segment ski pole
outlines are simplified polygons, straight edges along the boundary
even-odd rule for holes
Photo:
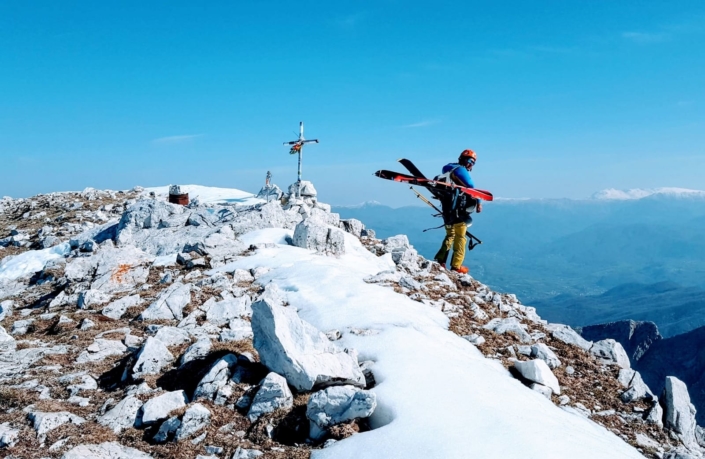
[[[440,214],[442,214],[442,211],[440,210],[431,202],[424,196],[422,195],[412,187],[409,188],[415,193],[417,197],[430,206]]]

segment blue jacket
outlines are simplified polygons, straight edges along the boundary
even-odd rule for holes
[[[444,174],[450,172],[452,169],[451,177],[456,184],[467,187],[471,188],[475,188],[474,183],[470,175],[468,170],[463,166],[458,163],[450,163],[443,167],[442,172]]]

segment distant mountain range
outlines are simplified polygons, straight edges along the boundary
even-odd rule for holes
[[[524,303],[535,305],[541,315],[552,321],[560,321],[575,325],[583,325],[627,318],[652,320],[658,324],[665,336],[671,336],[705,324],[698,316],[705,310],[705,192],[673,188],[659,188],[653,190],[603,191],[586,200],[554,199],[502,199],[486,205],[482,213],[474,216],[475,223],[469,230],[484,242],[467,255],[466,262],[473,276],[499,290],[515,292]],[[394,209],[374,202],[355,207],[338,207],[333,209],[344,218],[359,218],[382,237],[405,233],[422,255],[432,259],[443,237],[443,229],[423,232],[442,223],[429,207],[404,207]]]

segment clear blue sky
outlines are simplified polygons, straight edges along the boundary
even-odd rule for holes
[[[305,121],[307,137],[319,137],[322,143],[305,149],[304,176],[316,183],[323,201],[342,205],[374,200],[394,205],[415,202],[404,186],[372,177],[378,168],[399,169],[394,160],[403,156],[415,160],[430,175],[469,147],[480,155],[473,176],[478,186],[505,197],[584,197],[599,189],[671,186],[705,189],[705,3],[701,1],[545,1],[429,2],[384,0],[368,1],[232,1],[190,2],[168,1],[45,1],[5,0],[0,3],[0,195],[25,196],[43,192],[94,187],[115,189],[176,183],[228,186],[257,191],[269,169],[281,187],[295,180],[296,160],[281,143],[295,138],[299,120]]]

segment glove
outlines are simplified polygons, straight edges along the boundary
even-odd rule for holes
[[[476,207],[476,212],[478,213],[482,212],[482,206],[481,201],[478,200]]]

